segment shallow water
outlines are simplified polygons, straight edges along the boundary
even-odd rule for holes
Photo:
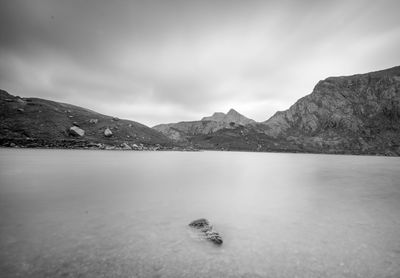
[[[0,277],[400,277],[400,159],[383,157],[326,155],[229,152],[148,152],[0,149]],[[217,246],[196,236],[186,224],[199,217],[207,217],[224,239],[223,246]]]

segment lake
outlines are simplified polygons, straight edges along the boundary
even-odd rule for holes
[[[0,149],[0,277],[364,277],[400,277],[400,159],[388,157],[234,152],[157,152],[15,149]],[[220,247],[199,237],[188,226],[188,222],[203,217],[208,218],[225,241]]]

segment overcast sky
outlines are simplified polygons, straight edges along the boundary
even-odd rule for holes
[[[34,0],[2,0],[0,4],[0,87],[15,95],[39,97],[78,105],[106,114],[138,121],[150,126],[160,123],[199,119],[216,111],[227,112],[231,107],[258,121],[265,121],[278,110],[285,110],[299,98],[310,93],[317,82],[329,76],[362,73],[400,65],[400,1],[311,1],[216,1],[167,1]]]

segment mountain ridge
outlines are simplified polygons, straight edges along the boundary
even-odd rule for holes
[[[199,120],[157,125],[151,129],[139,123],[108,116],[80,107],[37,98],[23,98],[11,95],[4,91],[0,91],[0,145],[7,146],[15,145],[33,147],[45,146],[62,148],[95,146],[131,149],[135,145],[161,148],[262,151],[328,153],[383,155],[400,155],[400,66],[390,68],[368,73],[343,76],[329,77],[318,82],[311,93],[301,98],[286,110],[277,112],[266,121],[256,122],[231,109],[226,113],[216,112]]]
[[[152,128],[162,133],[169,138],[175,141],[180,142],[189,142],[191,137],[199,135],[209,134],[225,128],[233,128],[236,126],[244,125],[252,123],[255,123],[255,121],[244,116],[235,110],[231,108],[227,114],[220,112],[216,112],[211,116],[207,117],[203,117],[200,121],[185,121],[176,123],[162,124],[157,125]]]

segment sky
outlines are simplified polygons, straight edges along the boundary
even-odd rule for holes
[[[0,0],[0,88],[14,95],[43,98],[77,105],[105,114],[140,122],[149,126],[157,124],[200,119],[215,112],[227,112],[231,107],[255,121],[265,121],[277,111],[288,109],[295,101],[311,92],[318,81],[329,77],[369,72],[400,65],[400,1],[350,1],[295,0],[291,1],[233,1],[206,0],[162,1],[44,0]]]

